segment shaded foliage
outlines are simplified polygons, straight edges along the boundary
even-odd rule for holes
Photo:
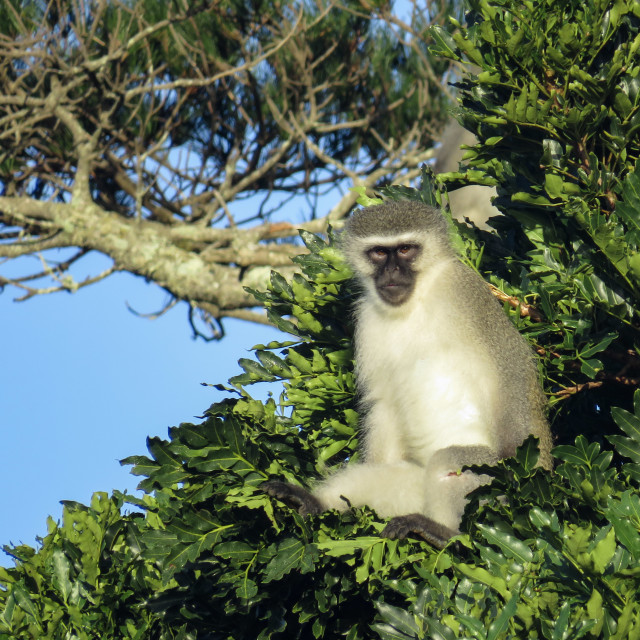
[[[637,91],[640,68],[636,51],[640,38],[640,11],[636,2],[573,1],[560,4],[549,1],[521,4],[503,0],[494,2],[468,2],[467,26],[452,35],[434,26],[438,51],[450,58],[472,62],[476,70],[458,82],[460,102],[459,119],[478,136],[479,144],[466,152],[464,171],[444,177],[452,186],[468,181],[498,186],[497,206],[508,215],[493,222],[500,235],[500,246],[488,239],[485,268],[503,277],[491,279],[500,288],[519,297],[522,291],[542,313],[542,322],[526,330],[538,341],[549,385],[566,412],[583,416],[588,424],[573,417],[570,421],[588,430],[592,423],[594,438],[602,430],[612,404],[630,404],[630,394],[640,380],[638,313],[640,306],[637,229],[640,182],[640,97]]]

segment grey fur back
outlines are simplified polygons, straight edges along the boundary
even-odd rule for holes
[[[471,332],[491,353],[498,363],[504,398],[504,412],[501,422],[503,449],[500,453],[502,457],[512,456],[519,445],[531,433],[540,439],[540,464],[549,469],[551,465],[551,440],[544,410],[546,401],[539,385],[537,369],[531,348],[509,319],[483,279],[467,265],[457,262],[452,272],[454,276],[450,282],[451,304],[459,304],[460,314],[466,314],[466,324]],[[455,291],[465,291],[465,300],[456,299]]]

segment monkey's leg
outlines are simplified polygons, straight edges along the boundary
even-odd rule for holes
[[[415,513],[406,515],[393,517],[382,532],[380,536],[392,539],[403,539],[408,537],[412,533],[418,535],[437,548],[442,549],[446,544],[448,540],[459,533],[459,532],[437,522],[419,513]]]
[[[304,488],[284,482],[275,480],[263,483],[259,488],[267,494],[280,500],[289,506],[296,509],[303,516],[319,514],[324,510],[319,500]]]
[[[312,493],[326,509],[335,509],[342,511],[352,506],[357,507],[368,505],[383,517],[399,516],[409,513],[424,512],[427,474],[424,468],[409,462],[403,462],[395,464],[377,464],[365,462],[346,466],[317,485]]]
[[[397,539],[405,538],[411,534],[417,534],[439,549],[443,548],[449,539],[459,533],[458,526],[467,501],[466,497],[468,493],[488,480],[487,476],[479,476],[469,471],[460,474],[457,470],[467,464],[496,463],[497,455],[490,447],[483,445],[471,445],[469,446],[451,446],[438,450],[429,461],[429,478],[426,485],[427,489],[425,508],[423,513],[410,513],[394,517],[383,531],[382,536]]]

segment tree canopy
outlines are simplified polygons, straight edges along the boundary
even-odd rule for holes
[[[290,272],[290,258],[302,249],[291,240],[300,224],[319,232],[348,213],[357,196],[348,187],[369,187],[417,177],[420,164],[428,159],[446,116],[447,87],[444,78],[451,64],[428,53],[428,29],[453,11],[450,0],[435,0],[412,8],[406,22],[393,13],[390,1],[268,1],[222,0],[211,2],[54,0],[44,3],[9,0],[0,9],[0,258],[16,262],[0,278],[0,285],[17,287],[19,300],[54,291],[73,291],[124,270],[160,285],[171,295],[169,305],[186,301],[194,330],[209,338],[222,335],[218,320],[226,316],[265,321],[245,287],[265,286],[271,267]],[[80,265],[97,252],[109,258],[104,269],[84,274]],[[40,256],[38,261],[18,260],[26,256]]]
[[[537,352],[558,445],[553,451],[557,464],[552,474],[537,467],[538,450],[532,438],[510,460],[476,468],[494,481],[472,493],[459,536],[440,552],[421,541],[380,539],[383,522],[367,508],[306,518],[260,491],[260,483],[273,476],[304,484],[336,464],[349,464],[358,458],[349,308],[354,294],[349,272],[332,238],[300,232],[308,251],[293,258],[299,270],[290,277],[273,272],[267,290],[253,292],[273,322],[292,338],[254,347],[255,357],[239,360],[243,373],[221,386],[229,396],[208,409],[201,422],[171,428],[168,439],[149,438],[149,454],[124,460],[141,479],[142,498],[96,493],[91,505],[67,504],[61,525],[51,521],[41,549],[5,548],[17,560],[13,569],[0,569],[0,638],[216,638],[483,639],[640,638],[640,430],[638,272],[640,74],[640,7],[635,0],[535,0],[468,0],[465,21],[451,20],[451,30],[434,28],[435,53],[474,65],[459,82],[461,121],[479,137],[461,171],[432,178],[425,169],[421,189],[396,186],[380,189],[377,196],[446,203],[445,188],[470,183],[496,185],[502,216],[492,221],[495,234],[452,221],[461,258],[482,272],[504,302],[505,310]],[[253,384],[281,381],[283,393],[262,403],[250,396]]]

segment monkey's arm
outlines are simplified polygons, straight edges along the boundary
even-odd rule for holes
[[[421,514],[415,513],[392,518],[380,535],[384,537],[395,539],[402,539],[407,537],[411,534],[417,534],[436,547],[443,548],[448,540],[459,533]],[[269,481],[264,483],[260,487],[265,493],[282,501],[298,511],[302,516],[320,514],[324,510],[318,499],[304,488],[281,481]]]
[[[446,544],[448,540],[459,533],[459,532],[434,521],[426,516],[418,513],[405,515],[392,518],[380,535],[391,539],[403,539],[408,537],[412,533],[418,535],[437,548],[442,549]]]
[[[303,516],[319,514],[324,510],[319,500],[304,488],[284,482],[275,480],[263,483],[259,488],[267,494],[280,500],[291,507],[296,509]]]
[[[428,464],[429,468],[437,475],[444,476],[455,472],[459,472],[464,466],[488,464],[486,465],[495,465],[499,461],[500,457],[496,451],[490,446],[477,444],[478,445],[455,445],[440,449],[433,454]]]

